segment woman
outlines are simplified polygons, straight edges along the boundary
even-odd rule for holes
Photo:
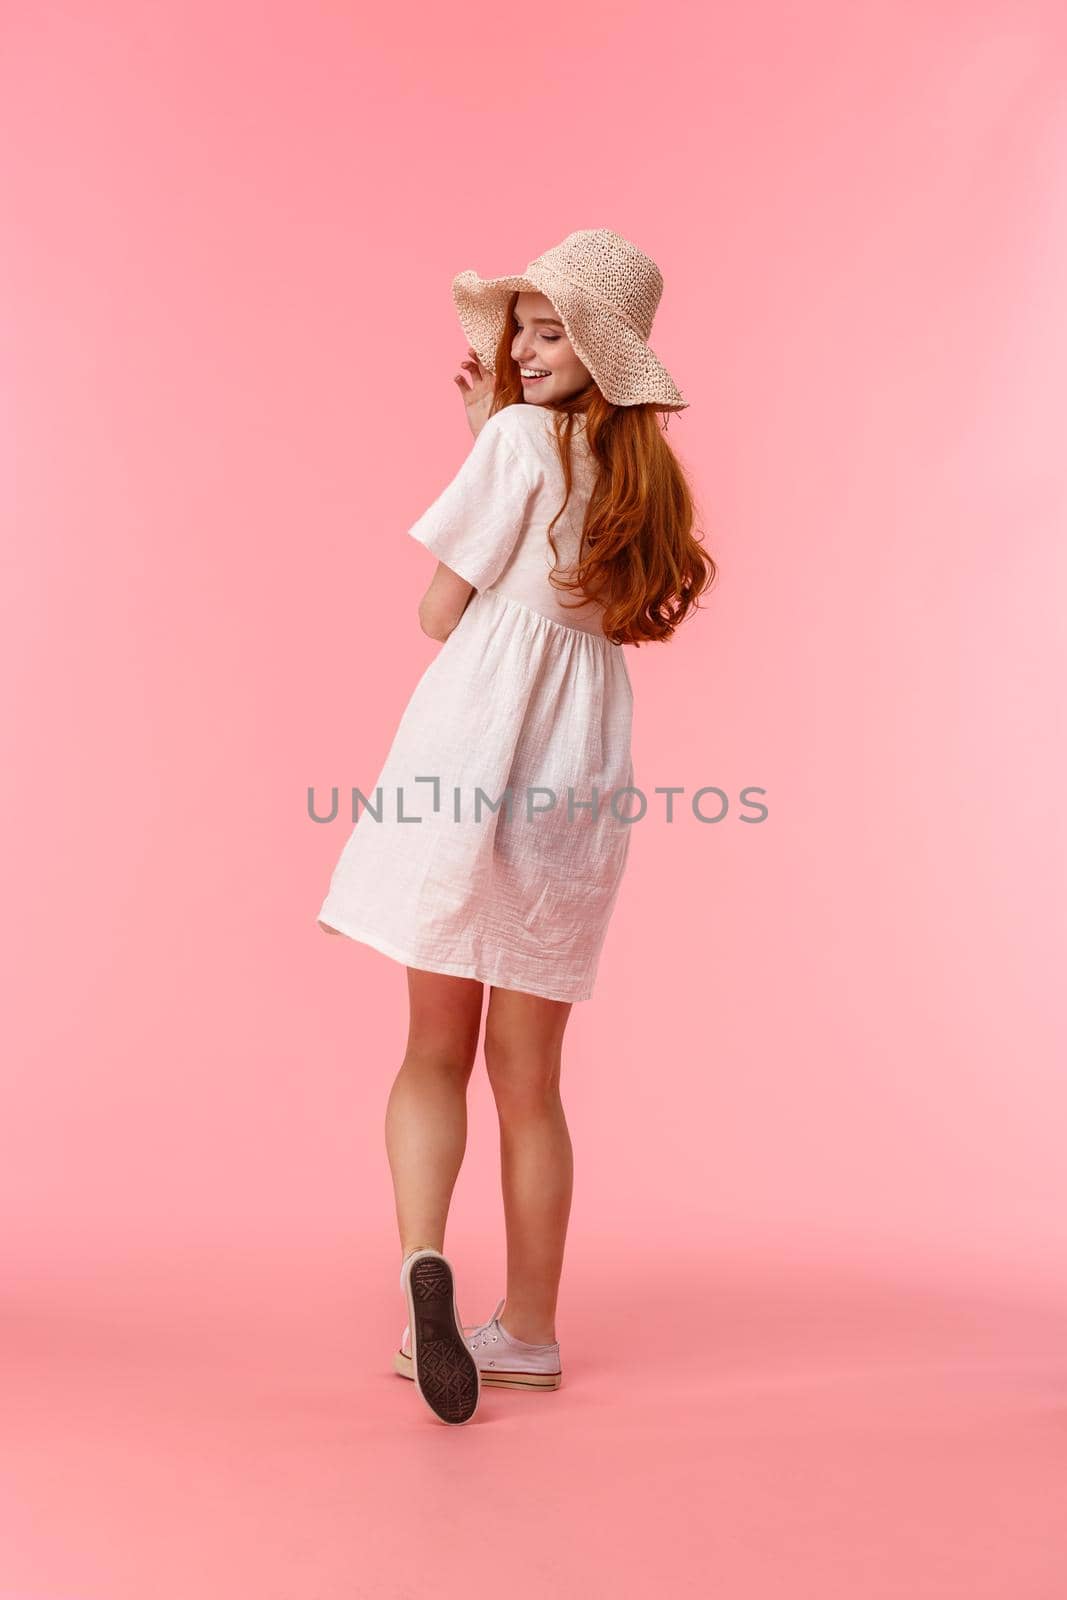
[[[318,922],[406,964],[410,1003],[408,1047],[388,1101],[386,1135],[401,1242],[408,1323],[394,1361],[440,1420],[461,1424],[475,1415],[482,1383],[557,1388],[562,1372],[554,1322],[572,1190],[572,1150],[559,1092],[562,1040],[573,1002],[591,998],[601,948],[626,862],[632,823],[631,689],[621,645],[668,640],[717,569],[692,535],[693,499],[655,416],[687,405],[647,341],[663,284],[656,263],[611,229],[575,231],[516,276],[485,280],[468,270],[453,281],[453,297],[470,347],[457,377],[476,443],[454,480],[408,532],[439,559],[418,611],[423,630],[443,643],[405,709],[369,810],[360,816],[334,871]],[[486,1324],[460,1325],[452,1267],[442,1252],[447,1214],[466,1143],[466,1089],[477,1052],[484,984],[490,986],[483,1051],[499,1118],[507,1252],[507,1292]]]

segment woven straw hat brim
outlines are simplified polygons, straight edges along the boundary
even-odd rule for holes
[[[486,280],[470,269],[457,274],[452,283],[452,296],[463,330],[484,367],[493,371],[497,346],[503,333],[508,299],[515,290],[544,293],[556,308],[579,360],[587,367],[608,402],[621,406],[647,404],[660,411],[682,410],[689,405],[649,343],[611,306],[601,302],[549,269],[536,268],[528,275],[509,275]]]

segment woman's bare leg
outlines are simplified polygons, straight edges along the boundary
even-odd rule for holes
[[[405,1054],[388,1099],[385,1122],[387,1152],[392,1175],[402,1256],[426,1245],[443,1251],[446,1223],[452,1194],[465,1152],[467,1129],[467,1087],[477,1052],[484,986],[479,981],[407,968],[411,1020]]]
[[[573,1186],[573,1152],[559,1091],[563,1036],[572,1005],[493,986],[487,1011],[484,1049],[488,1076],[496,1104],[500,1130],[501,1170],[507,1241],[506,1301],[500,1317],[510,1335],[530,1343],[554,1343],[556,1307]]]

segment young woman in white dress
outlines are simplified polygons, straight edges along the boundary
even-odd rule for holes
[[[414,765],[460,772],[464,738],[478,750],[478,774],[548,783],[543,767],[562,780],[631,782],[629,682],[619,645],[667,640],[715,577],[716,565],[693,534],[693,505],[683,471],[654,415],[687,405],[647,341],[663,281],[652,259],[612,230],[579,230],[514,276],[489,280],[464,271],[452,283],[456,307],[470,342],[456,379],[476,446],[455,481],[409,532],[440,558],[418,608],[420,625],[443,646],[415,692],[381,779],[385,791]],[[410,1008],[406,1051],[388,1100],[384,1130],[394,1189],[408,1321],[393,1362],[442,1422],[466,1423],[477,1409],[482,1385],[557,1388],[563,1377],[555,1323],[573,1184],[573,1153],[560,1093],[563,1039],[574,1000],[588,997],[625,862],[630,830],[603,824],[549,829],[539,819],[450,830],[426,808],[421,828],[386,828],[360,817],[318,917],[322,928],[367,942],[406,965]],[[459,1320],[454,1274],[443,1247],[450,1202],[467,1143],[467,1087],[477,1058],[485,987],[490,988],[482,1052],[498,1115],[507,1253],[506,1293],[488,1322],[467,1326]],[[495,695],[494,721],[486,723],[482,703]]]

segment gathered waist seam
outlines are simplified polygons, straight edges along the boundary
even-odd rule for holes
[[[619,648],[603,632],[582,628],[576,625],[564,622],[539,611],[535,607],[493,588],[488,588],[478,592],[481,596],[487,598],[491,597],[501,602],[515,606],[544,621],[569,633],[586,637],[606,647]]]

